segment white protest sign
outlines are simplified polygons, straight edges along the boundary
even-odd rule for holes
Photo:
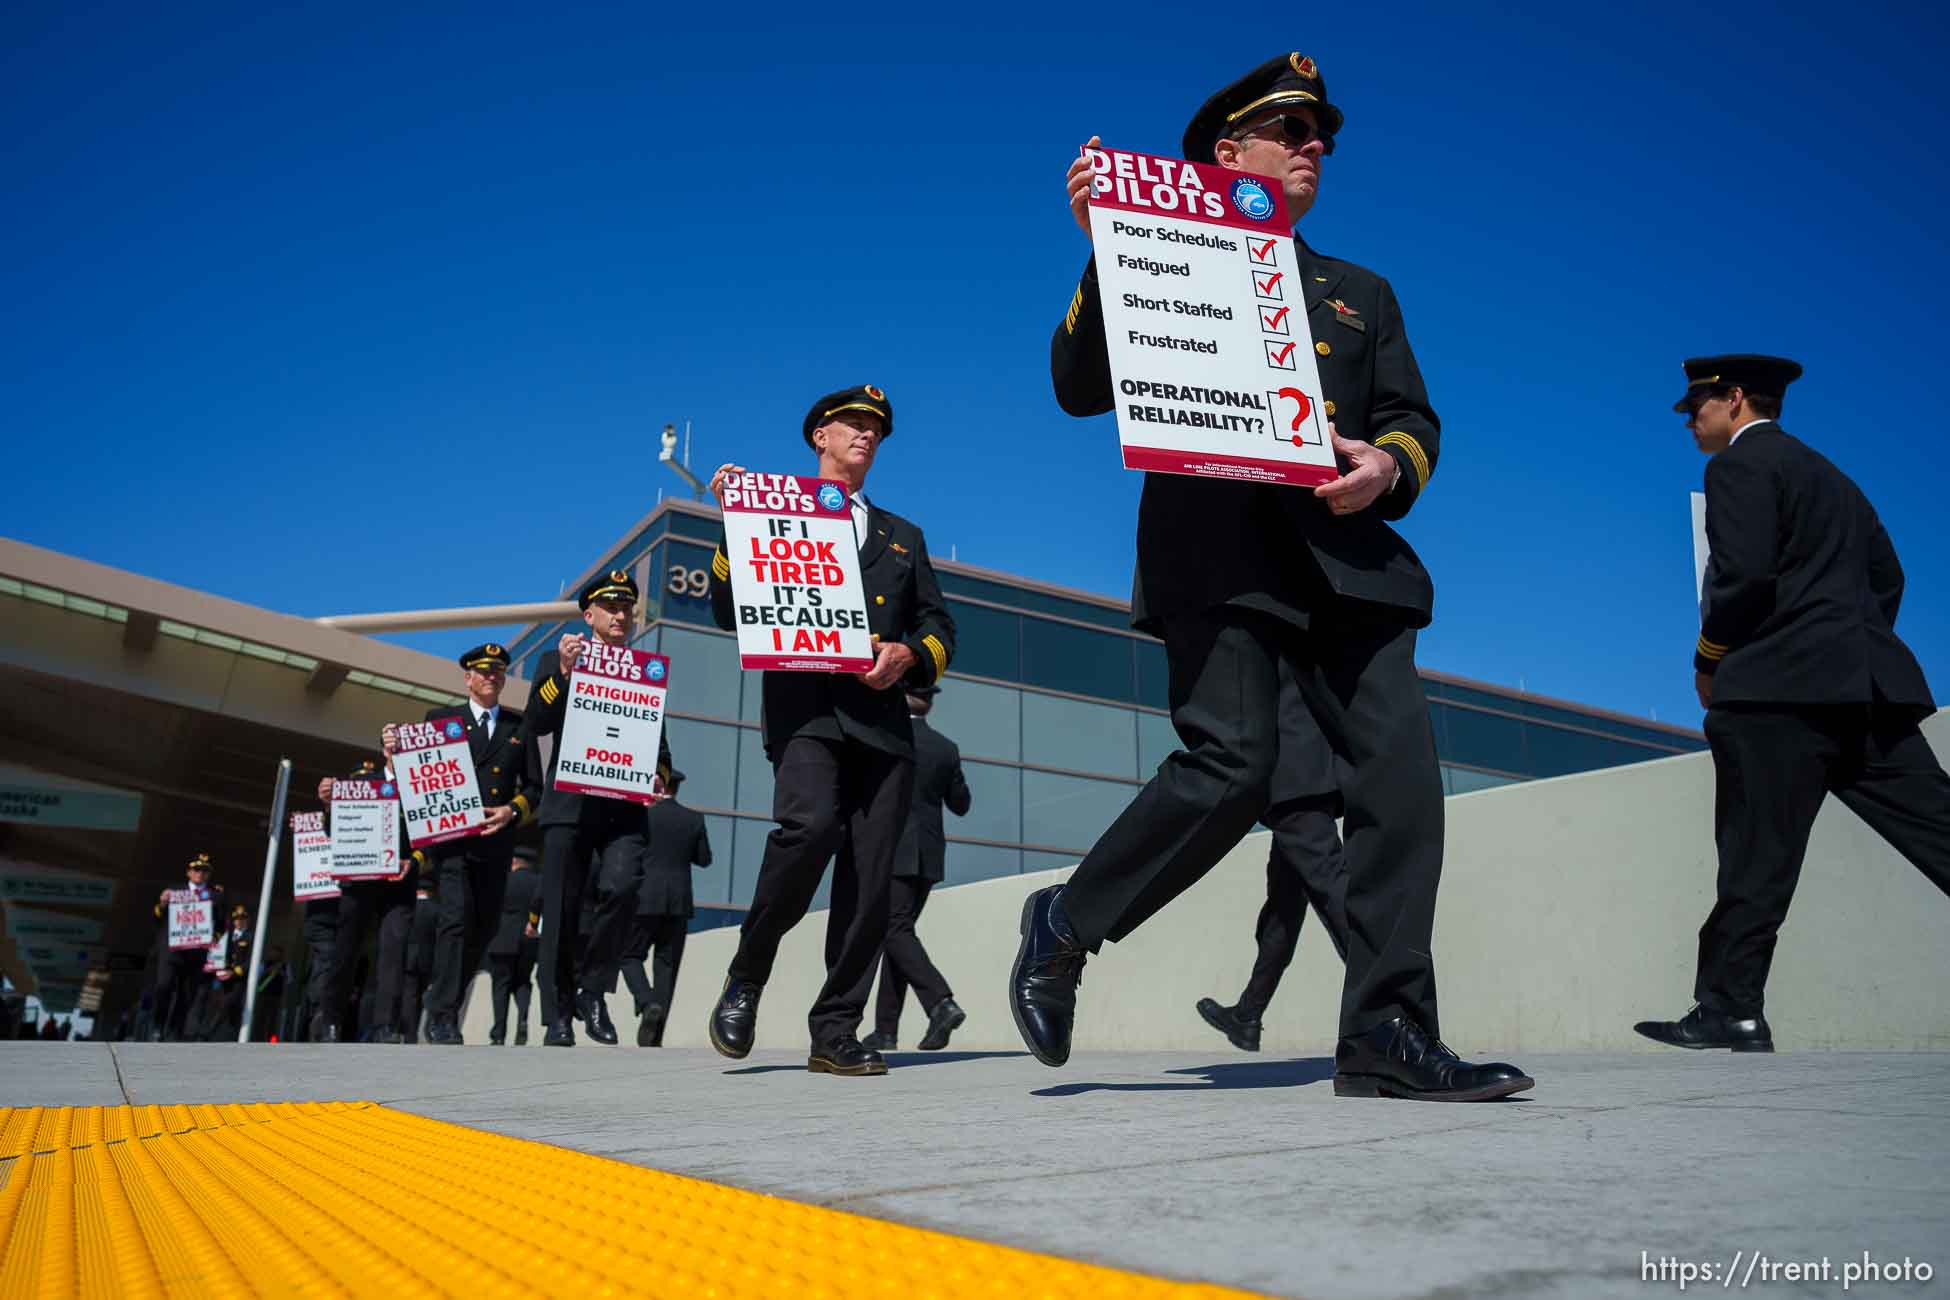
[[[487,819],[464,723],[457,717],[419,723],[398,724],[398,746],[393,763],[398,780],[401,808],[411,845],[420,848],[479,833]]]
[[[666,657],[625,647],[614,647],[590,638],[570,675],[563,722],[558,736],[554,787],[559,790],[650,803],[664,796],[657,772],[670,665]]]
[[[850,502],[843,483],[790,475],[747,472],[727,478],[722,504],[741,664],[746,669],[866,673],[873,668],[874,655]]]
[[[300,902],[338,897],[341,892],[337,879],[332,873],[331,837],[325,827],[323,812],[291,813],[290,820],[292,835],[294,870],[293,899]]]
[[[404,873],[399,850],[399,801],[397,785],[390,779],[378,780],[334,780],[330,816],[330,847],[333,877],[340,882],[399,879]]]
[[[214,934],[213,903],[209,897],[200,897],[194,890],[172,890],[167,908],[168,945],[171,950],[185,950],[209,947]]]
[[[1265,177],[1155,156],[1097,148],[1087,152],[1095,172],[1090,217],[1125,468],[1273,484],[1318,485],[1338,477],[1314,350],[1307,304],[1281,186]]]
[[[205,973],[214,973],[222,969],[227,941],[227,934],[209,947],[203,969]]]

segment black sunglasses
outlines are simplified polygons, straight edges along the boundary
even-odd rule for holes
[[[1277,127],[1280,135],[1288,143],[1299,148],[1320,139],[1325,155],[1334,152],[1334,138],[1331,133],[1320,130],[1316,125],[1305,118],[1294,115],[1282,115],[1277,117],[1261,121],[1238,133],[1234,139],[1257,133],[1269,127]]]

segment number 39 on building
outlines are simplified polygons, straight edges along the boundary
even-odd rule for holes
[[[699,597],[709,595],[709,572],[705,569],[674,565],[668,571],[667,589],[672,595]]]

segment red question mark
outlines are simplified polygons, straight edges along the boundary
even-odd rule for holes
[[[1289,428],[1295,433],[1291,440],[1295,446],[1304,445],[1304,440],[1298,433],[1310,413],[1311,405],[1307,395],[1297,388],[1286,387],[1278,390],[1276,396],[1280,398],[1291,398],[1296,404],[1297,409]]]

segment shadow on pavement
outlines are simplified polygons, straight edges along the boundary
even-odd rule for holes
[[[1029,1053],[1022,1051],[943,1051],[939,1052],[892,1052],[883,1054],[891,1070],[924,1065],[974,1060],[1028,1057]],[[802,1065],[763,1065],[724,1070],[725,1075],[751,1075],[775,1072],[807,1072],[806,1067]]]
[[[1173,1070],[1169,1074],[1195,1076],[1201,1081],[1132,1083],[1086,1082],[1058,1085],[1034,1091],[1029,1095],[1043,1097],[1068,1097],[1097,1091],[1130,1092],[1243,1089],[1297,1087],[1330,1080],[1335,1073],[1334,1060],[1328,1056],[1280,1061],[1260,1061],[1227,1063]]]

